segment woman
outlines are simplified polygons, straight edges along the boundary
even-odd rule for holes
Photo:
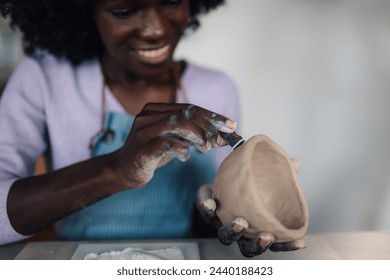
[[[235,135],[236,123],[225,115],[237,120],[239,111],[236,91],[232,82],[222,73],[202,68],[183,61],[174,61],[173,54],[176,46],[187,29],[198,27],[198,15],[218,6],[224,1],[156,0],[135,1],[127,0],[74,0],[18,1],[0,1],[0,8],[3,16],[10,16],[12,24],[21,30],[27,57],[18,67],[6,87],[0,105],[0,187],[2,236],[1,243],[13,242],[36,232],[45,226],[55,223],[60,239],[109,239],[182,238],[192,235],[193,204],[199,187],[212,181],[215,169],[230,150],[219,147],[206,154],[211,148],[225,146],[227,142],[222,135],[226,133]],[[219,228],[219,238],[226,245],[238,240],[243,254],[250,257],[259,254],[272,245],[273,237],[271,233],[262,233],[257,240],[247,240],[241,237],[247,226],[245,219],[239,219],[228,227],[222,227],[211,204],[204,209],[202,201],[210,198],[210,192],[204,189],[199,193],[207,195],[198,202],[201,215]],[[35,160],[44,152],[50,173],[39,176],[31,176]],[[273,247],[282,250],[297,249],[302,243],[294,242]]]

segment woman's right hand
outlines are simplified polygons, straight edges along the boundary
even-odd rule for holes
[[[236,127],[236,123],[226,117],[197,106],[190,104],[148,103],[136,117],[127,139],[124,145],[117,153],[116,172],[126,188],[138,188],[144,186],[147,182],[151,180],[156,169],[166,164],[174,158],[185,161],[189,158],[189,147],[194,146],[202,152],[206,152],[213,147],[219,147],[224,146],[228,143],[221,135],[221,133],[233,133]]]
[[[234,133],[236,123],[225,117],[196,106],[187,104],[147,104],[136,117],[131,130],[123,147],[117,151],[74,164],[43,175],[23,178],[16,180],[10,189],[7,202],[10,220],[14,229],[24,235],[32,234],[53,223],[89,205],[126,188],[139,188],[143,186],[152,178],[155,169],[167,163],[175,157],[185,161],[189,155],[189,147],[194,146],[205,153],[212,147],[224,146],[228,143],[221,137],[220,133]]]

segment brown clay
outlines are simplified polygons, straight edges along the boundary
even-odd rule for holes
[[[308,210],[306,201],[302,192],[296,176],[296,169],[291,159],[283,149],[269,138],[263,135],[258,135],[251,138],[231,153],[222,163],[217,173],[213,186],[213,197],[219,204],[217,215],[225,225],[230,225],[235,218],[242,217],[248,221],[249,227],[244,236],[252,239],[261,231],[267,231],[275,235],[275,242],[287,242],[301,238],[306,233],[308,225]]]

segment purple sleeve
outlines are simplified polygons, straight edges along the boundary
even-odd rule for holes
[[[21,235],[15,231],[10,223],[7,212],[7,198],[9,190],[15,180],[31,175],[34,169],[36,160],[43,152],[46,148],[45,137],[44,102],[43,98],[46,87],[43,73],[38,63],[34,60],[30,58],[26,58],[19,65],[10,79],[6,87],[0,100],[0,229],[0,245],[16,241],[26,237]]]

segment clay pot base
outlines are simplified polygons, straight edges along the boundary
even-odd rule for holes
[[[308,224],[308,213],[307,204],[297,180],[294,165],[287,153],[278,145],[265,135],[258,135],[251,138],[231,153],[222,163],[217,173],[213,186],[213,197],[219,204],[217,215],[225,225],[230,225],[235,218],[242,217],[248,221],[249,227],[244,236],[254,239],[260,231],[267,231],[275,235],[275,242],[286,242],[295,240],[303,237],[307,230]]]

